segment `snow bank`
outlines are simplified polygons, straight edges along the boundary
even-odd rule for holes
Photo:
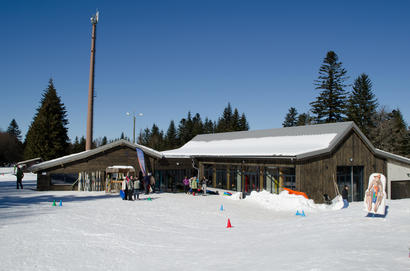
[[[289,194],[288,191],[283,191],[279,194],[273,194],[267,191],[258,192],[252,191],[250,195],[245,198],[246,201],[253,202],[263,206],[265,208],[277,211],[288,211],[307,210],[311,211],[318,210],[337,210],[342,209],[343,205],[343,201],[340,195],[333,200],[331,205],[321,204],[315,204],[313,200],[309,199],[299,195]],[[227,198],[234,200],[239,200],[241,193],[238,192]]]

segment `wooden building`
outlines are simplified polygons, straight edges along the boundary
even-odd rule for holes
[[[384,174],[388,179],[387,192],[391,199],[410,197],[410,159],[376,149],[353,122],[338,123],[303,126],[274,129],[198,135],[179,149],[161,152],[122,140],[94,149],[48,161],[32,166],[29,170],[38,174],[38,182],[37,186],[38,190],[65,189],[92,190],[104,190],[106,183],[106,167],[120,165],[134,167],[137,173],[140,169],[135,148],[140,148],[144,153],[146,167],[148,172],[153,172],[156,180],[156,191],[182,191],[182,179],[186,176],[206,177],[214,188],[241,192],[245,195],[253,191],[265,190],[278,194],[284,187],[304,192],[317,202],[323,202],[325,193],[332,198],[336,195],[335,182],[340,189],[347,184],[350,188],[350,201],[363,201],[370,174],[376,172]]]
[[[152,149],[137,144],[133,144],[125,140],[121,140],[90,150],[62,157],[31,166],[29,170],[37,174],[37,190],[71,190],[75,189],[89,191],[103,191],[106,187],[106,169],[111,166],[121,165],[128,166],[132,166],[137,173],[141,170],[138,161],[136,148],[143,150],[146,167],[148,172],[155,171],[156,160],[162,159],[162,154]]]
[[[212,187],[242,192],[246,195],[252,191],[268,190],[273,193],[278,193],[285,187],[305,192],[311,198],[318,202],[323,202],[325,193],[332,197],[336,196],[335,181],[340,190],[345,184],[350,187],[350,201],[362,201],[368,184],[368,178],[373,171],[383,173],[388,179],[388,193],[391,198],[410,197],[410,159],[376,149],[366,137],[353,122],[336,123],[262,130],[199,135],[180,148],[163,152],[164,157],[172,164],[174,159],[191,159],[198,165],[200,178],[204,176],[211,181]],[[392,176],[399,175],[393,182]],[[399,196],[396,191],[401,191]],[[399,170],[402,174],[396,174]],[[403,192],[403,188],[408,190]]]

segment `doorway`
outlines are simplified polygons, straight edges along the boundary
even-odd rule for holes
[[[364,166],[337,166],[337,183],[340,193],[346,184],[349,188],[349,194],[348,196],[349,202],[354,201],[362,201],[364,197],[363,196],[363,187],[364,183],[363,180]]]

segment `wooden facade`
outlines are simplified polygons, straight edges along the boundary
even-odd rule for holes
[[[80,173],[85,174],[89,173],[92,176],[99,177],[101,182],[105,182],[105,169],[110,166],[119,165],[124,165],[133,166],[138,174],[140,168],[135,150],[127,146],[117,146],[115,147],[86,158],[65,163],[60,165],[45,169],[47,170],[37,172],[37,190],[70,190],[69,186],[60,186],[56,187],[52,184],[51,177],[52,174],[78,174]],[[147,171],[151,172],[155,171],[155,158],[149,156],[145,154],[145,159]],[[97,190],[103,190],[104,184],[101,184],[102,188]]]
[[[357,134],[353,129],[340,143],[333,152],[324,156],[306,159],[298,162],[296,168],[296,186],[298,190],[305,192],[308,196],[316,201],[323,201],[323,194],[327,194],[332,198],[336,196],[333,180],[336,180],[338,166],[362,166],[364,170],[363,189],[366,189],[368,184],[368,177],[371,173],[376,172],[386,174],[386,163],[385,159],[376,157],[369,147]]]
[[[336,196],[334,181],[336,182],[338,167],[363,167],[363,182],[360,189],[365,190],[368,184],[368,176],[374,172],[378,172],[386,174],[386,159],[377,156],[355,131],[351,130],[339,143],[332,152],[313,157],[298,160],[294,158],[285,158],[281,159],[277,158],[252,159],[246,158],[213,158],[207,157],[197,158],[200,165],[200,177],[204,176],[204,165],[213,165],[214,171],[212,177],[211,187],[217,187],[215,170],[219,167],[227,167],[226,174],[226,178],[228,182],[227,187],[229,187],[231,178],[229,169],[234,168],[240,168],[241,172],[245,172],[247,167],[256,167],[259,184],[258,190],[266,189],[266,168],[272,167],[279,169],[278,182],[280,188],[284,187],[284,175],[280,173],[283,169],[294,168],[296,181],[295,189],[306,193],[308,197],[318,202],[323,202],[323,195],[327,194],[332,198]]]

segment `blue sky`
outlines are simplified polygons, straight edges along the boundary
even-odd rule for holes
[[[66,107],[69,121],[69,138],[85,135],[86,126],[91,35],[90,17],[98,7],[101,16],[97,28],[94,128],[94,139],[106,135],[110,140],[120,136],[121,132],[132,138],[132,117],[126,116],[127,111],[145,114],[137,119],[137,130],[156,124],[165,131],[171,120],[178,121],[190,111],[215,121],[229,101],[247,116],[251,129],[280,128],[289,107],[294,106],[300,113],[307,112],[318,93],[313,84],[327,51],[332,50],[337,53],[350,77],[349,84],[361,73],[367,73],[372,81],[374,91],[380,103],[391,109],[400,108],[406,121],[410,123],[410,28],[410,1],[227,1],[223,0],[153,1],[2,1],[0,3],[0,129],[5,130],[14,117],[25,136],[50,77],[53,78],[58,93]]]

